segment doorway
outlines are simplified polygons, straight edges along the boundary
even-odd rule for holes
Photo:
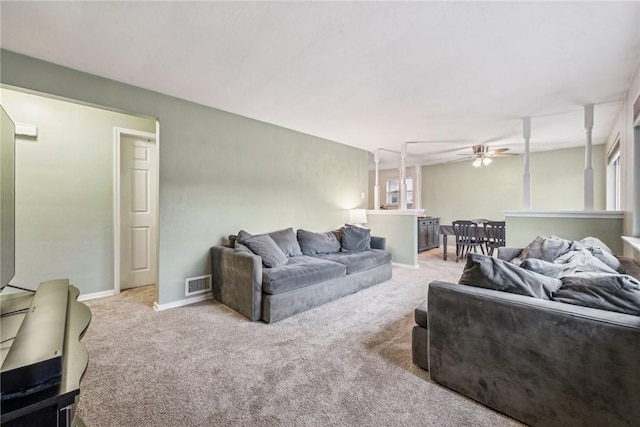
[[[157,258],[158,188],[158,155],[156,134],[128,129],[115,128],[115,184],[114,199],[115,210],[114,291],[117,295],[121,290],[142,286],[157,284]]]

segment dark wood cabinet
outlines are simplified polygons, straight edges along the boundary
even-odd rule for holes
[[[420,252],[439,247],[439,218],[425,217],[427,218],[418,218],[418,252]]]

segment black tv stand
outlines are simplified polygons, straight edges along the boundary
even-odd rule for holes
[[[2,311],[7,313],[1,319],[2,342],[2,362],[1,379],[2,383],[0,423],[3,427],[33,425],[84,426],[83,422],[75,416],[80,381],[87,366],[88,353],[80,341],[90,322],[91,314],[87,306],[77,301],[79,290],[65,280],[43,282],[35,293],[21,292],[2,296]],[[23,309],[28,305],[28,310]]]

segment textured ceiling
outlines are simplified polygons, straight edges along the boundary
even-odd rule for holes
[[[613,125],[632,76],[640,60],[640,2],[586,2],[190,2],[0,2],[0,45],[5,49],[296,130],[372,151],[379,147],[398,151],[403,141],[444,140],[449,142],[410,145],[411,161],[428,164],[453,160],[475,143],[488,143],[494,147],[509,147],[512,152],[522,152],[522,117],[532,116],[532,151],[583,145],[585,138],[583,104],[595,104],[594,144],[604,143]],[[382,160],[396,163],[395,154],[385,153]]]

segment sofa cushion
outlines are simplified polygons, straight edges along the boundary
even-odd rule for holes
[[[342,252],[346,252],[350,253],[367,251],[371,249],[370,245],[371,241],[370,229],[362,227],[346,224],[342,234],[341,247]]]
[[[267,267],[275,267],[287,263],[287,258],[280,248],[275,242],[272,237],[266,234],[248,237],[244,236],[241,238],[239,233],[237,242],[249,248],[253,252],[262,258],[262,263]]]
[[[469,253],[467,257],[467,263],[458,284],[462,284],[496,290],[545,299],[551,299],[551,295],[563,284],[560,280],[542,275],[519,267],[508,262],[488,256],[474,253]]]
[[[566,303],[588,307],[640,316],[640,281],[628,275],[620,274],[592,273],[582,273],[577,275],[562,277],[562,286],[553,296],[553,300]]]
[[[288,228],[286,229],[280,230],[273,232],[268,233],[273,239],[287,257],[298,256],[302,255],[302,252],[294,231],[293,228]]]
[[[427,300],[424,300],[415,308],[414,313],[415,323],[421,327],[426,329],[428,328],[427,317],[428,319],[427,312]]]
[[[370,269],[384,264],[391,261],[391,253],[384,250],[372,249],[364,252],[347,253],[343,252],[330,254],[325,254],[315,255],[314,258],[319,258],[343,264],[346,268],[346,273],[349,274]]]
[[[572,247],[572,241],[553,236],[552,237],[538,236],[524,248],[519,258],[523,260],[529,258],[535,258],[547,261],[553,261],[553,260],[569,251]]]
[[[303,255],[290,258],[286,264],[273,268],[263,269],[263,291],[268,294],[278,294],[340,277],[346,275],[346,268],[343,264]]]
[[[297,230],[297,237],[301,250],[304,255],[311,255],[332,253],[339,252],[341,248],[341,245],[339,237],[337,233],[333,231],[325,232],[313,232],[301,229]]]

